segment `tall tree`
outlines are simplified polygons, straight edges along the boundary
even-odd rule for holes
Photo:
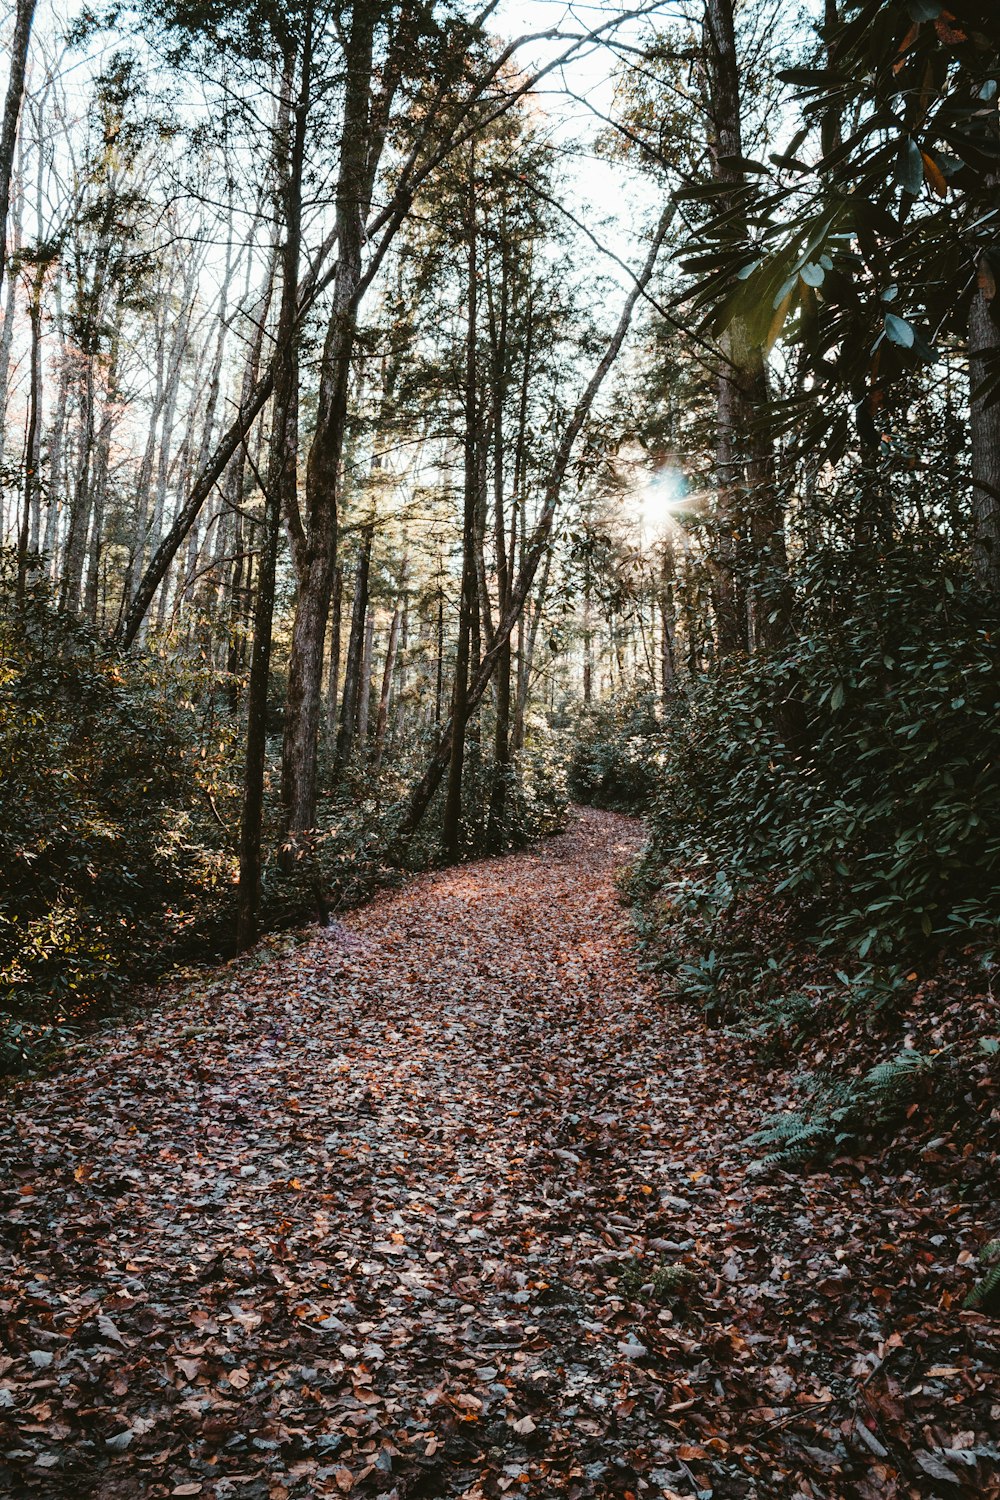
[[[276,141],[281,187],[281,210],[284,234],[281,250],[281,297],[277,324],[271,435],[265,494],[263,548],[258,579],[249,691],[246,751],[241,827],[237,942],[242,949],[256,936],[261,864],[261,821],[263,808],[268,695],[277,555],[282,517],[292,512],[297,502],[298,404],[298,291],[302,228],[302,196],[309,109],[312,95],[312,3],[306,5],[300,39],[284,38],[281,105]]]
[[[16,0],[14,29],[10,47],[10,67],[2,121],[0,125],[0,287],[2,287],[7,257],[7,223],[9,210],[11,177],[13,170],[18,128],[23,96],[28,55],[35,8],[35,0]]]

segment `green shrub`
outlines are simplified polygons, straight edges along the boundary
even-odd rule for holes
[[[232,887],[232,865],[218,801],[225,798],[217,773],[229,750],[228,731],[203,703],[196,710],[190,681],[154,662],[139,662],[113,653],[93,631],[60,613],[37,580],[20,602],[0,576],[0,1012],[36,1026],[66,1023],[153,970],[166,952],[183,952],[195,930],[202,931],[227,908]]]
[[[599,705],[582,716],[577,727],[568,779],[570,793],[578,802],[624,812],[643,814],[656,797],[661,769],[658,757],[658,739],[662,726],[657,700],[648,691],[634,690]]]
[[[909,547],[885,559],[878,576],[859,583],[842,557],[825,554],[811,563],[801,591],[809,603],[798,639],[782,660],[752,660],[737,671],[701,680],[674,706],[656,739],[657,788],[650,815],[653,840],[632,885],[672,947],[716,956],[715,998],[741,1008],[740,996],[766,983],[777,940],[798,935],[830,953],[888,967],[912,963],[921,954],[994,939],[1000,906],[1000,763],[996,752],[1000,696],[995,623],[982,619],[982,602],[930,558]],[[798,703],[799,738],[790,746],[776,726],[782,720],[767,705]]]

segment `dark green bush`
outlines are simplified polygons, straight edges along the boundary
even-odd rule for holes
[[[94,632],[55,609],[42,582],[34,581],[20,602],[2,580],[0,605],[0,1011],[33,1024],[59,1023],[81,1014],[154,969],[166,952],[182,952],[194,928],[202,929],[225,908],[231,894],[232,868],[218,800],[225,794],[215,778],[228,749],[228,730],[203,703],[196,710],[189,681],[154,664],[114,655]]]
[[[800,938],[832,956],[894,969],[945,949],[994,941],[1000,906],[1000,682],[994,621],[983,619],[982,603],[939,558],[905,547],[883,560],[877,573],[859,581],[848,559],[833,552],[812,560],[800,591],[808,603],[799,636],[783,660],[752,660],[736,671],[701,680],[673,708],[646,753],[659,768],[650,817],[652,840],[632,886],[645,905],[650,940],[687,967],[686,986],[704,1002],[742,1012],[774,991],[789,941]],[[796,706],[796,741],[787,743],[788,705]]]
[[[585,804],[631,813],[645,813],[657,794],[660,777],[658,737],[663,727],[657,701],[650,691],[636,689],[603,703],[582,715],[577,728],[569,771],[569,790],[574,799]]]

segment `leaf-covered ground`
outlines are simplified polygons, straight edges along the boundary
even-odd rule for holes
[[[0,1161],[4,1211],[0,1276],[0,1492],[14,1496],[417,1497],[858,1497],[998,1495],[999,1326],[960,1307],[995,1206],[974,1163],[957,1164],[945,1141],[908,1166],[843,1161],[825,1175],[761,1177],[744,1142],[781,1085],[643,975],[614,877],[638,846],[638,826],[608,813],[584,812],[563,836],[528,853],[424,877],[283,955],[230,968],[81,1051],[63,1074],[22,1086],[10,1101]]]

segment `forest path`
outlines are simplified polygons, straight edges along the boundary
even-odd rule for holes
[[[830,1220],[874,1210],[788,1181],[755,1186],[743,1137],[757,1122],[761,1084],[737,1053],[645,976],[614,878],[640,845],[639,825],[608,813],[578,811],[567,833],[525,853],[423,876],[275,959],[232,965],[170,1005],[100,1039],[68,1073],[27,1085],[2,1154],[6,1208],[0,1313],[10,1355],[0,1358],[0,1492],[25,1495],[298,1497],[328,1495],[434,1497],[889,1495],[879,1436],[845,1447],[831,1383],[849,1376],[862,1336],[875,1348],[884,1333],[865,1298],[847,1315],[844,1256],[834,1257]],[[660,1262],[687,1266],[694,1284],[635,1295]],[[813,1307],[827,1295],[845,1320],[817,1350]],[[795,1473],[820,1473],[819,1488],[801,1488]],[[784,1282],[795,1257],[798,1296]]]

